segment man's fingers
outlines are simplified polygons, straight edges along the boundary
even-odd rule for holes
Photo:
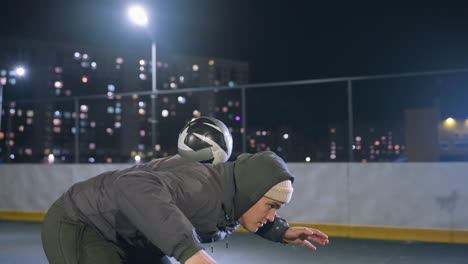
[[[302,243],[309,248],[315,251],[316,250],[318,249],[312,244],[308,241],[307,240],[303,240]]]
[[[327,239],[328,239],[328,236],[320,231],[315,229],[312,229],[313,232],[316,236],[321,237]]]

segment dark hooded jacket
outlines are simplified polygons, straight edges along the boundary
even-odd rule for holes
[[[125,244],[134,247],[144,247],[149,244],[155,246],[166,255],[173,256],[182,263],[203,247],[199,244],[223,239],[238,227],[237,220],[273,186],[281,181],[294,179],[282,159],[272,152],[261,152],[256,154],[243,154],[234,162],[228,162],[215,165],[194,162],[178,155],[154,160],[142,165],[137,165],[127,169],[107,172],[74,185],[63,195],[67,214],[71,219],[91,225],[106,239],[118,246]],[[287,222],[277,216],[274,222],[265,225],[256,232],[267,239],[278,242],[282,241],[282,236],[288,227]]]

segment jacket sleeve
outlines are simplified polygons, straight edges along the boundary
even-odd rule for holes
[[[259,235],[264,238],[275,242],[285,243],[282,238],[284,234],[289,227],[289,225],[286,220],[285,220],[277,215],[276,216],[274,222],[270,222],[265,225],[256,232],[257,235]]]
[[[116,188],[116,196],[118,208],[122,214],[126,216],[135,226],[142,233],[156,246],[165,254],[174,257],[182,263],[183,263],[202,248],[197,235],[193,226],[183,213],[179,209],[175,204],[173,194],[165,183],[153,176],[145,176],[140,173],[138,175],[132,174],[119,177],[115,182]]]

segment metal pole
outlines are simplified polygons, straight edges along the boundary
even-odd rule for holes
[[[352,87],[352,81],[348,79],[347,84],[348,105],[348,144],[349,162],[353,162],[354,161],[353,154],[353,145],[354,135],[353,130],[354,132],[353,115],[353,103],[352,96],[353,98]]]
[[[3,85],[0,84],[0,133],[2,130],[2,123],[3,103],[2,105],[3,101]]]
[[[247,114],[246,103],[246,89],[247,88],[243,87],[241,89],[241,94],[242,116],[241,114],[242,126],[243,130],[242,137],[242,152],[245,153],[247,152],[247,147],[246,142],[247,138],[246,136],[247,132],[246,121]]]
[[[75,152],[75,163],[79,163],[80,154],[79,145],[79,136],[80,132],[79,121],[79,113],[80,109],[79,104],[79,98],[75,98],[74,100],[75,116],[75,130],[76,128],[75,135],[75,146],[74,144]]]
[[[152,147],[151,147],[154,152],[157,141],[157,105],[157,101],[156,70],[157,66],[156,55],[156,43],[153,39],[151,48],[152,54],[152,84],[151,105],[152,105],[151,112],[152,115],[151,122],[152,139],[151,141]]]

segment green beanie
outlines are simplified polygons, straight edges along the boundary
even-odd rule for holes
[[[239,156],[235,162],[234,173],[236,187],[236,191],[234,199],[234,210],[235,219],[238,219],[275,185],[286,180],[294,181],[294,176],[288,169],[284,161],[272,151],[266,151],[253,154],[243,154]]]

